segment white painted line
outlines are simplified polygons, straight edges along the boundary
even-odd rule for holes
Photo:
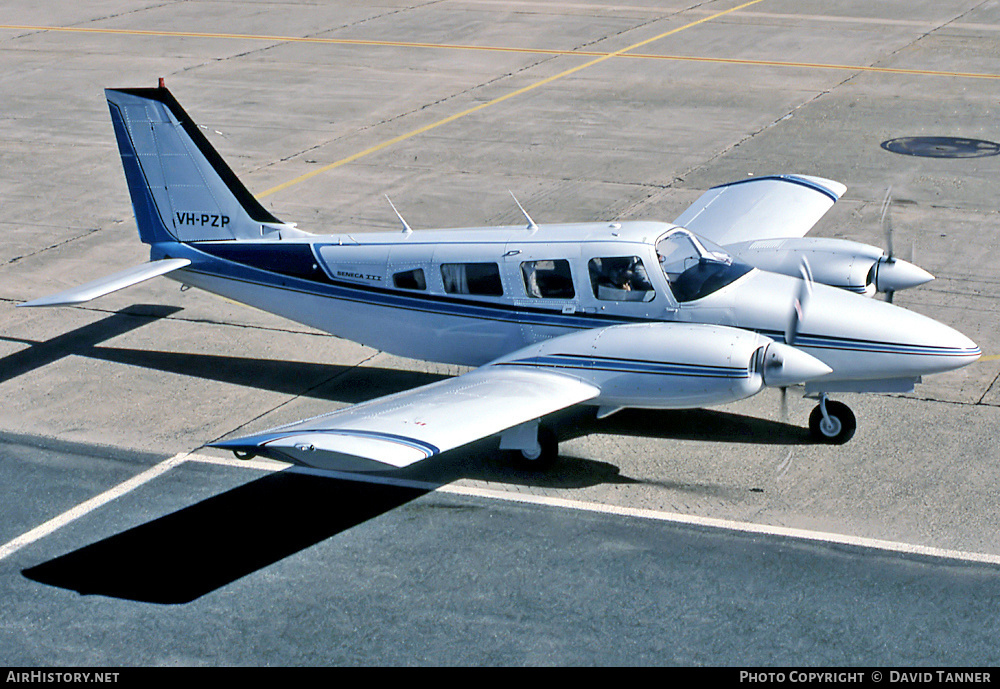
[[[376,475],[369,475],[313,469],[265,459],[243,460],[228,459],[193,453],[179,453],[105,492],[46,522],[0,547],[0,560],[96,509],[144,484],[187,461],[272,472],[285,470],[312,475],[472,497],[477,497],[651,520],[693,526],[832,544],[845,545],[882,551],[975,563],[1000,565],[1000,555],[947,549],[833,533],[767,525],[644,509],[601,504],[540,495],[449,484],[443,485]]]
[[[714,518],[580,501],[533,494],[449,484],[444,485],[400,479],[384,476],[319,470],[266,460],[240,461],[190,454],[187,460],[230,466],[253,468],[268,471],[290,470],[295,472],[348,480],[411,488],[472,497],[481,497],[512,502],[542,505],[619,516],[632,517],[678,524],[830,544],[844,545],[902,554],[983,564],[1000,565],[1000,555],[940,548],[872,538]]]
[[[4,559],[18,550],[50,534],[54,531],[144,484],[171,469],[188,460],[189,453],[179,453],[114,487],[86,501],[14,539],[0,547],[0,560]]]

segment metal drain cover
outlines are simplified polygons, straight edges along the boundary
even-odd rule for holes
[[[984,140],[953,137],[905,137],[892,139],[882,143],[881,147],[888,151],[900,154],[923,157],[944,158],[971,158],[992,156],[1000,154],[1000,144]]]

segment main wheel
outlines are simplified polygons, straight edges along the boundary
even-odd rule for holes
[[[824,418],[821,406],[817,405],[810,414],[809,421],[809,426],[812,437],[817,441],[828,444],[843,444],[850,440],[855,433],[857,425],[855,415],[848,406],[842,403],[828,400],[825,404],[829,421]]]
[[[512,450],[507,453],[514,466],[519,469],[533,471],[542,471],[552,467],[558,456],[558,440],[554,432],[546,428],[540,428],[538,432],[539,450],[535,452],[530,452],[522,450]]]

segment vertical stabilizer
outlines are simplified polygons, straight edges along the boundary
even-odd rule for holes
[[[243,185],[167,89],[161,88],[109,89],[105,91],[141,239],[148,244],[163,242],[259,238],[272,232],[281,222],[266,210]]]

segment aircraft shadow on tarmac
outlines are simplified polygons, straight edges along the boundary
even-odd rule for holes
[[[285,471],[271,474],[180,510],[22,571],[25,577],[41,583],[79,592],[159,604],[184,604],[426,494],[428,489],[388,486],[313,476]]]
[[[180,311],[180,307],[156,305],[134,305],[95,322],[68,332],[46,341],[36,341],[0,335],[0,340],[22,343],[30,346],[0,359],[0,383],[25,374],[71,355],[84,355],[100,343],[114,338]]]
[[[621,475],[618,468],[610,463],[562,456],[551,470],[541,473],[514,470],[497,457],[496,444],[486,440],[436,457],[408,472],[394,472],[391,477],[411,480],[385,484],[313,475],[289,470],[276,472],[22,571],[24,576],[39,583],[93,595],[160,604],[186,604],[257,571],[394,510],[433,491],[439,485],[464,478],[547,487],[564,487],[610,483],[642,483]],[[740,433],[746,420],[709,411],[674,420],[679,427],[702,423],[719,426],[726,433]],[[662,423],[662,415],[626,414],[614,429],[616,433],[635,428],[636,433],[650,419],[660,421],[659,428],[670,430],[671,423]],[[674,489],[706,493],[719,492],[720,486],[678,486]],[[589,431],[572,419],[568,421],[577,433]]]
[[[184,604],[431,492],[435,487],[461,478],[553,488],[583,487],[604,483],[641,483],[623,475],[614,464],[563,455],[548,472],[516,471],[498,455],[495,437],[447,453],[392,476],[421,482],[404,485],[387,485],[282,471],[255,480],[188,507],[22,571],[34,581],[79,592],[161,604]],[[354,403],[443,379],[440,375],[392,369],[267,360],[242,357],[137,350],[99,346],[100,342],[177,311],[171,308],[133,307],[90,325],[6,357],[0,363],[15,359],[11,378],[71,354],[288,393]],[[625,410],[599,421],[591,409],[565,411],[549,419],[563,441],[596,433],[658,438],[789,445],[810,443],[806,430],[792,425],[710,410],[653,411]],[[712,490],[711,486],[694,486],[694,490]]]

